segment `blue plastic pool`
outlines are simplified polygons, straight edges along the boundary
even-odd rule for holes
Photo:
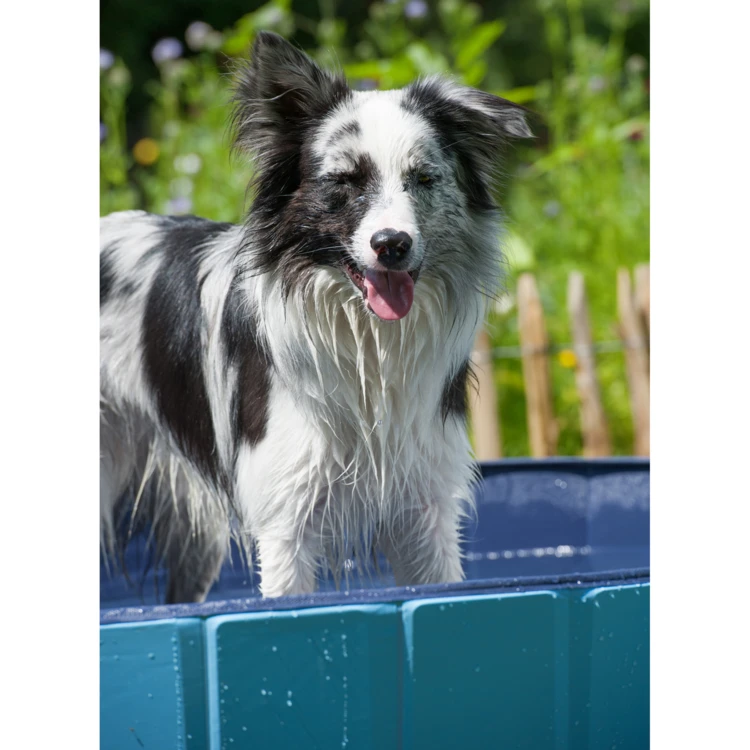
[[[158,600],[165,587],[162,573],[150,571],[139,583],[135,574],[149,559],[141,539],[130,546],[127,563],[135,585],[101,571],[101,748],[400,748],[517,748],[569,750],[648,748],[649,702],[649,465],[646,459],[556,460],[509,460],[483,464],[484,483],[478,497],[477,518],[466,531],[466,582],[456,584],[398,588],[387,578],[364,581],[363,587],[336,592],[329,584],[313,596],[262,601],[256,591],[257,576],[239,566],[226,566],[205,604],[164,606]]]

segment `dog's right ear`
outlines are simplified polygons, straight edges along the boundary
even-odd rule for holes
[[[334,106],[345,99],[350,93],[344,78],[324,71],[308,56],[274,33],[262,31],[257,34],[250,55],[250,62],[240,71],[236,81],[234,100],[235,144],[241,149],[260,155],[282,140],[289,145],[301,143],[304,130],[317,122]]]

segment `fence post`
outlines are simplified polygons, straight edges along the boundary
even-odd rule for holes
[[[527,417],[531,456],[542,457],[555,455],[557,442],[557,426],[554,418],[550,372],[548,357],[548,341],[543,311],[534,277],[526,272],[519,277],[517,288],[517,300],[519,312],[519,330],[527,405]]]
[[[497,393],[494,381],[491,343],[489,335],[483,326],[477,334],[472,360],[472,366],[477,378],[477,390],[471,390],[471,414],[476,456],[478,460],[488,460],[502,457],[501,432],[497,407]]]
[[[650,269],[648,264],[640,264],[635,267],[635,304],[645,332],[647,353],[650,353]]]
[[[627,377],[629,386],[634,428],[634,451],[636,455],[648,456],[650,452],[650,424],[649,405],[650,399],[649,370],[645,336],[642,324],[636,309],[631,283],[630,272],[622,267],[617,274],[617,301],[620,333],[625,349]]]
[[[576,356],[576,383],[581,403],[581,424],[583,440],[583,455],[589,457],[609,456],[612,452],[610,437],[605,413],[601,401],[599,385],[596,374],[593,345],[584,278],[580,272],[571,272],[568,282],[568,305],[574,349]]]

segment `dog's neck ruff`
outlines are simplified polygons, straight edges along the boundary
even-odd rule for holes
[[[484,315],[484,297],[451,287],[441,280],[425,278],[418,282],[411,312],[399,321],[387,324],[366,311],[360,294],[337,269],[321,269],[305,288],[284,299],[280,285],[270,274],[254,278],[254,295],[258,302],[255,311],[279,380],[305,415],[325,437],[320,443],[329,454],[320,461],[346,473],[371,475],[385,496],[418,465],[426,467],[439,456],[432,456],[430,434],[443,427],[440,407],[446,383],[465,363],[471,350],[476,330]],[[384,475],[384,467],[389,466],[389,476]]]

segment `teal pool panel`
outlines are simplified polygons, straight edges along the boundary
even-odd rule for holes
[[[646,750],[649,745],[649,588],[648,584],[597,589],[552,591],[405,602],[402,608],[405,647],[403,745],[404,750],[467,746],[522,750]]]
[[[644,750],[649,747],[650,697],[650,660],[649,633],[650,587],[646,585],[594,589],[579,597],[572,608],[571,629],[577,639],[571,651],[571,662],[582,665],[571,685],[573,690],[571,712],[573,747],[588,750]]]
[[[528,594],[457,598],[404,603],[403,610],[406,658],[404,664],[404,750],[445,747],[527,748],[537,750],[556,747],[557,715],[564,708],[557,703],[557,692],[566,686],[556,677],[566,667],[557,640],[558,609],[567,603],[549,591]]]
[[[206,621],[208,708],[211,750],[236,746],[259,750],[283,748],[355,748],[364,750],[399,747],[400,722],[401,619],[397,605],[356,605],[306,610],[217,616]]]
[[[103,626],[100,635],[100,745],[103,750],[137,750],[141,748],[176,748],[180,750],[197,750],[206,746],[206,720],[203,661],[204,657],[202,623],[200,619],[186,618]]]

